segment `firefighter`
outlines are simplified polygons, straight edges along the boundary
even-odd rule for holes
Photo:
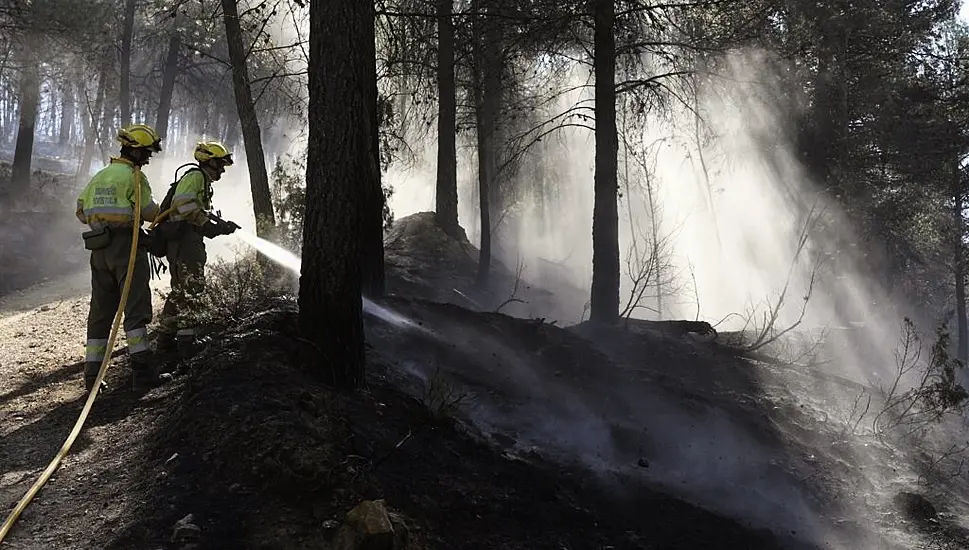
[[[221,143],[216,141],[198,142],[193,156],[198,163],[178,179],[170,196],[162,205],[163,209],[173,209],[164,223],[172,288],[162,311],[163,321],[157,344],[158,352],[171,352],[174,348],[183,356],[191,355],[196,350],[198,317],[201,306],[199,301],[205,285],[204,267],[207,260],[204,238],[231,234],[240,226],[223,220],[211,213],[213,193],[212,183],[221,179],[226,167],[233,165],[232,153]]]
[[[154,153],[161,151],[161,138],[153,128],[144,124],[133,124],[121,129],[116,138],[121,146],[119,156],[111,158],[108,165],[95,174],[78,197],[76,215],[80,222],[91,227],[83,236],[86,248],[91,251],[90,261],[92,281],[92,290],[87,326],[84,378],[86,392],[92,390],[102,361],[107,353],[108,340],[114,317],[118,309],[126,276],[131,276],[130,289],[124,311],[124,324],[131,370],[132,390],[140,391],[157,385],[160,381],[148,342],[147,327],[152,319],[152,301],[149,287],[150,275],[147,253],[139,241],[133,273],[127,273],[133,238],[134,208],[140,208],[141,222],[151,222],[159,215],[159,207],[153,199],[149,182],[142,170]],[[135,204],[135,184],[140,185],[140,204]]]

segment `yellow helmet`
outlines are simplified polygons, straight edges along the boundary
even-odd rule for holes
[[[161,151],[161,138],[155,130],[151,126],[144,124],[133,124],[121,129],[118,134],[116,139],[123,147],[138,148],[147,148],[155,152]]]
[[[196,147],[194,153],[194,157],[198,162],[203,162],[215,159],[223,161],[226,166],[233,165],[232,154],[222,143],[215,141],[208,141],[206,142],[199,142]]]

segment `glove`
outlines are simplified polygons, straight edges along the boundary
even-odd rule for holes
[[[198,230],[201,235],[206,238],[213,238],[222,234],[220,231],[220,225],[214,220],[210,220],[210,221],[199,227]]]
[[[241,229],[241,226],[240,226],[234,222],[230,221],[223,221],[221,229],[221,235],[228,235],[234,233],[237,229]]]
[[[234,232],[239,226],[233,222],[228,221],[217,218],[213,218],[213,221],[216,225],[215,231],[217,235],[228,235]]]
[[[241,228],[238,224],[230,221],[226,221],[216,217],[211,217],[209,223],[202,227],[202,232],[203,236],[210,238],[223,235],[228,235]]]

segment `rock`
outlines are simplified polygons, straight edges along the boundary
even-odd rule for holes
[[[387,510],[382,500],[364,501],[347,513],[344,523],[337,534],[335,548],[339,550],[393,550],[395,546],[395,531]]]
[[[902,491],[893,498],[894,502],[906,519],[923,522],[935,519],[938,513],[934,506],[923,496],[919,494],[910,492]]]
[[[193,514],[188,514],[180,520],[174,526],[171,542],[181,544],[194,542],[199,540],[201,535],[201,528],[192,523],[194,519]]]

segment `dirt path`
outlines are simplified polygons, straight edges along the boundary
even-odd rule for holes
[[[88,305],[88,274],[83,272],[38,285],[0,298],[0,477],[0,504],[4,518],[52,459],[75,423],[85,400],[81,379],[83,346]],[[152,403],[165,397],[163,392],[156,392],[136,402],[125,389],[128,372],[123,360],[115,357],[108,372],[109,391],[100,395],[83,431],[60,468],[22,516],[4,543],[4,548],[88,548],[96,546],[101,534],[112,530],[112,521],[126,508],[126,460],[139,431],[152,422]],[[116,349],[124,345],[123,338],[116,345]]]
[[[0,324],[12,315],[30,310],[52,302],[84,296],[89,292],[90,279],[88,271],[78,271],[58,278],[42,282],[25,289],[0,295]]]

